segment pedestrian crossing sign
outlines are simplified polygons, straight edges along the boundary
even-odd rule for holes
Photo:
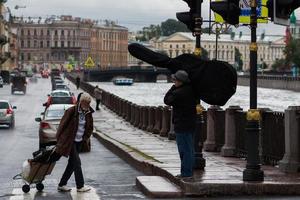
[[[85,64],[84,64],[87,68],[91,68],[95,67],[95,64],[91,56],[89,56],[85,62]]]
[[[250,19],[251,9],[251,5],[250,7],[251,0],[240,0],[239,2],[239,6],[241,10],[241,12],[239,18],[239,23],[244,24],[250,24]],[[257,18],[257,23],[268,23],[268,8],[266,7],[267,3],[267,0],[257,0],[257,14],[258,20]],[[224,19],[219,15],[216,12],[215,15],[215,21],[220,23],[224,23]],[[221,0],[217,0],[215,1],[219,1]]]
[[[67,71],[70,72],[73,70],[73,65],[72,64],[68,64],[67,67]]]

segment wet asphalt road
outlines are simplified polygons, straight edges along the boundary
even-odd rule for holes
[[[81,154],[82,163],[84,174],[86,184],[92,187],[94,191],[94,196],[77,195],[76,192],[72,193],[59,193],[56,189],[59,179],[66,165],[66,159],[62,158],[56,165],[51,175],[47,177],[46,181],[44,182],[45,188],[43,193],[37,193],[33,185],[30,194],[24,195],[20,189],[24,183],[20,180],[12,180],[13,175],[20,173],[23,161],[31,157],[32,152],[37,150],[38,146],[38,123],[33,120],[38,117],[43,110],[42,103],[46,102],[46,95],[50,92],[51,88],[50,79],[39,79],[37,84],[29,82],[26,95],[20,94],[10,95],[10,85],[5,85],[4,88],[0,88],[0,99],[9,99],[14,106],[17,106],[16,115],[16,125],[14,129],[9,129],[5,127],[0,127],[0,199],[28,199],[41,199],[45,200],[62,199],[76,199],[80,200],[89,199],[95,200],[100,199],[110,200],[115,199],[147,199],[135,186],[135,177],[143,174],[137,171],[106,149],[94,138],[92,138],[92,151],[89,153]],[[225,198],[209,198],[213,200],[226,199],[237,199],[246,200],[259,199],[263,200],[268,199],[272,199],[293,200],[300,199],[300,197],[241,197],[239,198],[227,197]],[[74,187],[75,185],[73,176],[70,178],[69,186]],[[201,199],[199,198],[183,198],[186,199]]]

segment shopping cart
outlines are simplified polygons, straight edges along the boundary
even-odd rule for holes
[[[13,178],[14,180],[21,179],[23,180],[24,184],[22,187],[22,191],[27,194],[30,190],[30,185],[35,184],[36,184],[36,189],[41,192],[44,188],[44,184],[42,183],[47,175],[50,175],[54,167],[56,162],[59,158],[61,156],[58,156],[55,152],[55,147],[47,147],[46,149],[42,149],[33,153],[33,159],[29,159],[25,161],[24,161],[23,165],[22,172],[14,177]]]

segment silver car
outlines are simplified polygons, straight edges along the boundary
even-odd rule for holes
[[[55,145],[56,143],[56,134],[60,121],[64,114],[65,110],[66,110],[74,105],[71,104],[51,104],[46,110],[44,114],[43,112],[42,118],[36,118],[35,121],[40,122],[39,135],[39,147],[41,148],[45,148],[46,146]]]
[[[15,124],[15,113],[14,109],[16,109],[16,106],[12,106],[9,102],[10,101],[4,100],[0,100],[0,125],[8,125],[10,128],[14,128]]]

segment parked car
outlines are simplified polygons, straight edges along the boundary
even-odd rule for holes
[[[0,88],[2,88],[4,83],[3,80],[3,79],[0,75]]]
[[[1,70],[0,75],[2,77],[4,85],[5,84],[9,84],[10,82],[10,72],[7,70]]]
[[[58,84],[62,84],[65,82],[63,80],[59,79],[55,79],[52,83],[52,90],[56,90],[56,85]]]
[[[39,146],[40,148],[44,148],[47,146],[55,145],[56,143],[56,137],[57,129],[59,125],[60,121],[64,114],[65,110],[75,105],[67,104],[51,104],[46,110],[41,117],[36,118],[35,121],[39,122],[40,123],[39,132]]]
[[[11,128],[14,128],[15,124],[15,114],[14,109],[18,108],[16,106],[12,106],[9,101],[5,100],[0,100],[0,125],[7,125]]]
[[[76,104],[76,99],[73,93],[69,91],[63,90],[55,90],[48,94],[48,98],[46,103],[45,103],[42,105],[48,107],[52,104]]]
[[[58,90],[65,90],[70,91],[70,89],[67,85],[63,84],[56,84],[55,89]]]

